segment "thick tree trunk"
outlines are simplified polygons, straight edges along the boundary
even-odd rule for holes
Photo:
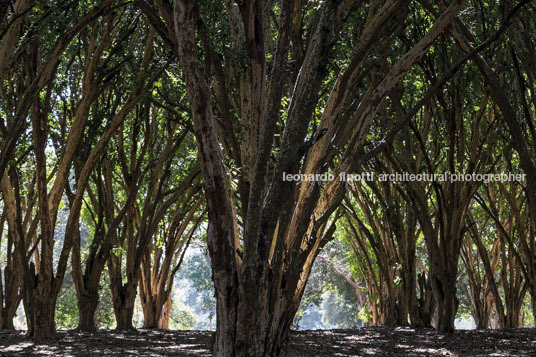
[[[416,327],[432,327],[432,321],[435,309],[435,302],[433,298],[433,289],[431,283],[430,278],[427,279],[425,273],[418,273],[417,276],[420,294],[419,298],[417,300],[417,304],[415,308],[414,316],[415,320],[414,321],[412,317],[412,323]]]
[[[454,323],[459,303],[459,301],[456,296],[456,274],[452,275],[451,271],[441,280],[434,276],[434,293],[437,305],[438,321],[437,329],[439,332],[448,333],[454,332]]]
[[[114,313],[116,320],[116,330],[127,330],[134,329],[133,322],[132,324],[134,310],[135,294],[130,294],[126,293],[126,289],[121,289],[121,293],[119,297],[114,297],[113,301],[114,305]]]
[[[229,316],[240,316],[242,311],[246,311],[251,310],[252,305],[250,301],[246,299],[241,299],[236,304],[236,296],[233,291],[227,290],[226,296],[220,296],[217,300],[217,325],[214,344],[214,356],[279,356],[282,344],[287,338],[296,309],[282,302],[275,302],[269,305],[262,306],[263,310],[267,308],[274,311],[272,315],[261,314],[257,315],[257,318],[247,319],[243,317],[230,322]],[[258,288],[260,284],[254,288]]]
[[[483,330],[487,329],[489,318],[489,314],[486,314],[486,313],[485,309],[480,305],[482,304],[472,304],[472,315],[475,322],[476,328],[478,330]]]
[[[12,310],[14,309],[5,308],[1,308],[0,311],[0,330],[14,330],[13,317],[14,319],[15,311]]]
[[[159,323],[162,312],[163,307],[163,303],[159,303],[159,299],[155,296],[147,296],[141,298],[141,302],[143,311],[144,319],[144,323],[143,327],[152,329],[153,328],[159,328]]]
[[[425,284],[427,283],[425,274],[417,274],[415,258],[415,240],[413,239],[402,245],[403,261],[402,280],[407,309],[407,315],[408,313],[411,327],[431,327],[430,310],[430,303],[431,299],[430,284]],[[420,298],[417,297],[418,288],[420,291]]]
[[[217,264],[213,266],[214,275],[224,279],[214,279],[217,299],[217,327],[215,336],[213,352],[215,356],[279,356],[282,345],[286,340],[305,289],[304,281],[308,278],[312,265],[312,258],[301,267],[294,264],[279,264],[273,260],[274,268],[263,266],[258,269],[257,279],[251,279],[251,271],[243,269],[236,275],[222,275],[220,271],[216,270]],[[335,231],[334,226],[328,229],[326,235],[330,236]],[[210,248],[211,258],[218,262],[214,255],[214,251]]]
[[[56,337],[54,319],[56,299],[59,291],[59,281],[54,278],[53,256],[54,236],[54,221],[48,200],[46,162],[45,150],[46,142],[46,132],[44,127],[45,116],[39,107],[40,102],[36,101],[32,108],[32,126],[35,161],[39,214],[38,212],[40,230],[39,234],[40,244],[40,249],[35,251],[37,257],[36,263],[30,263],[30,269],[26,270],[24,286],[28,309],[26,311],[29,337],[46,339]],[[61,276],[64,272],[59,265],[57,274]],[[67,238],[65,239],[64,248],[67,244]]]
[[[166,256],[165,262],[162,267],[162,271],[157,271],[160,267],[159,262],[160,258],[160,254],[155,252],[155,262],[151,265],[151,253],[153,248],[150,244],[142,260],[139,288],[139,295],[144,317],[144,321],[143,328],[159,328],[159,322],[163,307],[167,297],[164,284],[160,283],[158,274],[154,274],[155,270],[167,277],[167,274],[169,270],[170,256]]]
[[[99,298],[98,291],[88,291],[88,293],[84,295],[78,297],[78,309],[79,321],[77,329],[83,331],[96,331],[97,329],[95,318],[96,311],[99,303]]]
[[[367,323],[366,326],[379,326],[380,324],[380,320],[378,312],[378,308],[376,303],[370,303],[369,306],[369,308],[371,312],[372,317],[370,322]]]
[[[94,261],[91,269],[94,269],[90,272],[86,272],[83,276],[77,276],[73,274],[73,280],[74,280],[77,292],[77,302],[79,321],[77,329],[81,331],[96,331],[97,329],[95,318],[96,311],[99,303],[99,280],[102,269],[100,269],[95,266],[101,262]],[[73,272],[74,274],[75,267],[79,268],[79,264],[73,264]],[[76,248],[73,252],[73,256],[76,252]]]
[[[388,287],[386,286],[394,283],[386,281],[383,285],[384,289],[381,297],[380,298],[379,321],[379,325],[390,326],[404,326],[408,325],[407,318],[408,314],[408,310],[404,295],[399,289],[393,287],[393,286]]]
[[[4,282],[2,282],[2,271],[0,268],[0,330],[14,330],[13,320],[22,297],[21,290],[19,283],[21,276],[16,274],[22,274],[21,270],[14,273],[12,266],[12,260],[4,270]]]
[[[14,329],[13,322],[14,316],[22,298],[22,277],[23,273],[22,266],[20,262],[21,256],[19,247],[20,241],[16,230],[17,210],[16,201],[11,183],[8,176],[5,172],[1,177],[0,186],[0,191],[2,195],[3,211],[0,218],[0,237],[3,236],[5,223],[7,221],[8,225],[6,245],[2,249],[5,253],[6,260],[4,270],[0,269],[0,329]]]
[[[209,224],[207,242],[211,258],[217,305],[217,327],[213,349],[214,356],[277,356],[290,328],[314,259],[321,243],[326,241],[321,232],[345,193],[341,181],[330,181],[320,195],[317,184],[302,184],[299,195],[292,184],[281,181],[281,174],[299,171],[303,155],[301,150],[308,150],[303,144],[324,77],[322,69],[330,60],[331,44],[336,42],[334,24],[339,2],[324,1],[316,28],[311,36],[310,45],[296,83],[282,138],[281,150],[273,174],[268,174],[268,162],[278,120],[281,96],[276,93],[273,99],[265,87],[266,73],[262,33],[263,18],[259,1],[239,2],[246,40],[251,89],[243,94],[250,96],[249,108],[243,108],[242,125],[249,127],[249,135],[243,143],[249,152],[241,166],[241,181],[249,190],[249,195],[240,195],[244,229],[239,232],[236,216],[237,207],[225,166],[211,105],[207,105],[212,96],[209,80],[199,58],[196,30],[199,16],[194,2],[177,0],[173,9],[167,4],[159,4],[169,30],[173,27],[176,49],[186,83],[205,188]],[[426,52],[437,37],[463,7],[465,0],[454,0],[420,42],[402,57],[374,91],[374,96],[364,104],[364,114],[357,116],[359,130],[354,131],[349,138],[354,141],[337,167],[341,172],[351,168],[379,106],[389,91]],[[350,89],[357,79],[354,72],[352,80],[343,81],[342,87],[349,87],[333,100],[339,104],[320,125],[329,133],[317,142],[318,150],[312,149],[303,170],[309,173],[323,172],[335,128],[341,128],[336,123]],[[381,29],[406,1],[389,2],[378,17],[373,17],[366,30]],[[287,54],[286,48],[281,54],[282,64],[279,72],[283,77]],[[273,118],[265,116],[267,92],[270,111],[276,108]],[[371,47],[377,42],[376,31],[370,34]],[[364,62],[361,57],[352,61],[357,69]],[[358,53],[366,58],[368,47]],[[173,10],[173,20],[168,17]]]
[[[167,299],[162,309],[162,312],[158,321],[158,327],[159,329],[168,330],[169,328],[169,323],[172,305],[173,301],[171,297],[171,294],[169,294]]]
[[[127,330],[134,329],[132,321],[133,317],[135,302],[137,285],[127,283],[127,284],[118,287],[112,288],[112,295],[113,301],[114,313],[116,320],[116,329],[121,330]]]
[[[54,319],[54,308],[49,302],[44,302],[36,304],[36,309],[31,316],[33,321],[29,336],[30,337],[38,339],[52,339],[57,337]]]
[[[470,287],[471,305],[471,311],[475,324],[477,330],[483,330],[487,329],[489,324],[491,312],[493,307],[494,300],[493,295],[490,290],[487,284],[482,284],[482,287],[472,286]],[[476,285],[472,282],[470,282],[471,285]]]
[[[81,331],[96,331],[97,329],[95,318],[95,314],[99,303],[99,282],[102,271],[104,267],[105,259],[101,256],[96,257],[92,246],[86,262],[86,271],[82,274],[80,250],[80,232],[78,222],[75,222],[73,233],[69,232],[74,236],[74,242],[72,252],[72,273],[71,273],[77,294],[77,302],[79,321],[77,329]],[[101,237],[95,236],[94,241]]]
[[[30,302],[25,304],[26,308],[26,316],[28,328],[27,337],[38,339],[52,339],[57,337],[55,324],[54,320],[56,299],[51,296],[50,291],[43,291],[44,289],[36,289],[30,298]],[[40,286],[39,288],[44,288],[44,286]]]
[[[158,323],[160,314],[158,310],[159,310],[157,306],[154,304],[145,304],[143,308],[144,320],[143,328],[154,329],[154,328],[158,328]]]
[[[417,275],[415,261],[415,241],[411,241],[410,246],[403,251],[405,258],[403,263],[402,276],[406,302],[411,326],[414,327],[431,327],[429,309],[427,309],[430,301],[426,299],[427,289],[425,276],[419,274],[419,278],[423,279],[421,287],[421,280],[417,286]],[[422,296],[419,300],[417,297],[417,290],[420,286]]]
[[[108,265],[110,280],[110,289],[112,293],[112,298],[117,330],[129,330],[134,328],[132,322],[134,310],[135,300],[137,292],[138,279],[135,272],[127,273],[127,281],[123,284],[121,265],[121,256],[111,255],[108,259]]]
[[[116,323],[116,329],[119,330],[130,330],[134,329],[133,322],[132,324],[133,314],[133,307],[124,305],[118,308],[114,309],[115,313]]]
[[[523,301],[524,293],[522,298],[514,299],[507,305],[506,324],[505,328],[521,328],[523,323],[521,318],[522,314]]]

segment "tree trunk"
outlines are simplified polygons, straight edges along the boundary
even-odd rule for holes
[[[28,337],[39,339],[53,339],[57,337],[55,325],[54,320],[54,306],[50,306],[51,304],[45,301],[37,302],[36,300],[35,305],[35,310],[30,314],[29,318],[31,322],[28,326]]]
[[[417,276],[420,294],[419,298],[417,300],[417,304],[414,309],[414,316],[415,320],[411,320],[413,325],[416,327],[432,327],[432,321],[435,309],[435,302],[433,298],[433,290],[431,284],[430,278],[426,279],[426,275],[423,271],[423,273],[418,273]]]
[[[520,319],[522,312],[524,296],[524,291],[521,296],[517,296],[508,301],[507,305],[506,324],[505,328],[521,328],[523,321]]]
[[[454,323],[459,303],[459,301],[456,296],[456,274],[452,275],[449,271],[444,278],[440,280],[436,277],[434,277],[434,293],[436,300],[438,310],[438,324],[437,328],[438,332],[449,333],[454,332]]]
[[[73,232],[68,232],[73,236],[72,263],[72,272],[71,272],[77,295],[77,303],[79,320],[77,330],[84,331],[96,331],[97,329],[95,318],[95,314],[99,303],[99,282],[102,271],[104,267],[105,260],[100,256],[96,257],[94,253],[94,247],[90,247],[90,251],[87,258],[86,265],[86,271],[82,275],[80,248],[80,233],[78,221],[75,221]],[[99,241],[100,237],[96,234],[93,241]]]
[[[86,295],[78,296],[78,309],[79,321],[77,329],[83,331],[96,331],[97,329],[95,318],[96,311],[99,303],[99,298],[98,291],[88,291]]]
[[[156,304],[150,303],[152,304],[145,304],[143,310],[144,317],[144,321],[143,328],[151,329],[158,328],[159,314],[158,307],[154,305]]]
[[[119,294],[113,296],[114,313],[116,320],[116,330],[127,330],[134,329],[132,321],[133,317],[134,310],[134,306],[136,294],[131,292],[129,294],[129,288],[121,287]]]
[[[160,302],[158,296],[151,295],[145,296],[140,291],[140,295],[144,318],[144,323],[143,327],[148,329],[159,328],[159,323],[163,308],[164,303]]]
[[[487,329],[489,318],[489,316],[487,315],[485,310],[481,304],[472,304],[472,316],[475,322],[476,328],[478,330],[483,330]]]
[[[169,330],[169,323],[172,305],[173,301],[171,297],[171,294],[169,294],[167,299],[162,309],[162,312],[158,321],[158,328],[161,329],[165,330]]]
[[[430,312],[429,304],[431,299],[426,299],[426,295],[430,295],[430,286],[426,284],[426,278],[424,274],[418,274],[419,284],[417,284],[417,277],[415,257],[415,240],[411,240],[403,251],[404,256],[402,273],[403,285],[408,312],[411,326],[414,327],[431,327]],[[417,296],[417,289],[420,288],[421,296],[418,300]]]
[[[114,310],[116,321],[116,330],[133,330],[134,328],[132,321],[133,317],[133,308],[125,305],[123,306],[118,307],[120,308],[114,308]]]
[[[121,269],[120,260],[114,264],[115,268],[110,264],[110,260],[119,258],[114,256],[109,258],[110,287],[112,294],[114,313],[116,320],[116,330],[127,330],[134,329],[132,321],[133,317],[135,301],[137,290],[137,281],[128,281],[124,284],[122,283],[121,276]]]
[[[217,325],[214,344],[214,350],[215,356],[276,356],[280,354],[282,344],[287,337],[297,308],[283,296],[281,301],[265,302],[264,305],[252,304],[251,301],[259,300],[259,296],[250,295],[250,299],[241,297],[230,289],[226,289],[224,294],[217,293]],[[247,288],[250,294],[255,291],[262,292],[258,295],[267,297],[269,284],[268,280],[264,280]],[[253,306],[259,313],[255,316],[248,316],[247,312],[251,312]],[[271,314],[262,313],[271,309]],[[233,320],[229,320],[232,316],[237,317]]]
[[[238,180],[249,192],[239,195],[242,205],[236,205],[216,128],[215,119],[210,102],[212,95],[206,68],[201,65],[196,30],[199,16],[194,2],[179,0],[172,6],[158,2],[169,29],[173,28],[176,47],[187,88],[207,200],[208,222],[207,243],[211,259],[217,306],[217,327],[213,348],[214,356],[277,356],[288,333],[319,247],[329,241],[323,233],[328,220],[344,196],[344,185],[339,181],[329,181],[321,194],[318,184],[302,183],[298,192],[294,184],[280,180],[284,172],[300,172],[302,158],[306,161],[302,168],[307,173],[323,172],[335,129],[342,126],[336,123],[351,89],[357,81],[357,70],[349,72],[340,86],[347,89],[336,90],[328,112],[319,126],[329,133],[309,148],[303,145],[319,94],[318,87],[323,84],[325,64],[330,62],[331,44],[336,42],[335,25],[339,1],[327,1],[322,4],[316,27],[311,36],[310,45],[295,85],[281,141],[281,148],[272,173],[268,166],[278,120],[282,93],[266,89],[266,64],[262,26],[264,18],[258,1],[238,2],[244,27],[251,89],[243,94],[249,96],[248,108],[243,108],[242,126],[250,129],[244,140],[245,163],[241,164],[241,176]],[[374,91],[373,98],[366,100],[364,112],[356,116],[358,130],[343,138],[354,141],[337,166],[337,172],[353,168],[356,153],[361,148],[379,106],[389,91],[426,52],[437,37],[463,7],[465,0],[455,0],[418,44],[403,56]],[[366,29],[373,41],[357,51],[359,58],[352,59],[353,69],[360,69],[363,59],[378,40],[377,35],[407,2],[390,2],[380,12],[382,16],[369,15],[373,20]],[[288,51],[285,47],[274,66],[277,74],[284,78]],[[242,214],[243,232],[238,230],[237,209]],[[265,116],[266,111],[275,109],[274,116]],[[333,222],[328,230],[336,229]]]
[[[379,319],[379,325],[390,326],[407,326],[408,324],[407,320],[408,310],[403,292],[393,286],[394,282],[383,282],[383,291],[379,299],[380,300]]]
[[[121,265],[122,257],[111,254],[108,259],[108,268],[110,280],[110,289],[112,293],[112,298],[117,330],[129,330],[134,328],[132,322],[138,281],[135,272],[127,272],[127,281],[123,284],[123,275]]]
[[[16,265],[19,260],[14,252],[10,253],[10,246],[7,253],[13,257],[8,257],[8,263],[3,272],[4,278],[2,282],[2,269],[0,269],[0,330],[14,330],[13,319],[22,298],[22,287],[20,286],[22,271],[17,269]]]
[[[27,295],[28,300],[25,305],[27,324],[28,326],[27,337],[38,339],[52,339],[57,337],[54,319],[56,298],[51,297],[50,291],[42,291],[47,290],[45,285],[51,286],[45,282],[43,286],[39,286],[37,289],[33,290],[33,294]]]
[[[202,198],[198,198],[197,203],[191,207],[187,217],[183,221],[178,230],[174,228],[179,226],[178,221],[171,225],[170,231],[174,233],[167,235],[168,239],[174,239],[166,241],[166,247],[163,259],[162,256],[162,248],[153,246],[152,241],[148,246],[146,251],[142,259],[142,263],[140,275],[139,293],[144,316],[144,328],[154,328],[169,329],[169,320],[172,303],[171,294],[174,278],[182,263],[184,256],[194,232],[197,228],[200,221],[203,215],[199,217],[185,237],[181,236],[202,202]],[[176,259],[176,265],[172,269],[172,262]],[[151,255],[154,255],[154,260],[151,264]],[[176,239],[175,237],[182,237],[181,239]]]
[[[0,330],[14,330],[13,317],[14,319],[15,311],[12,310],[14,309],[5,308],[1,308],[0,313]]]
[[[25,297],[27,301],[26,307],[30,308],[26,310],[29,337],[46,339],[56,337],[54,319],[56,298],[59,291],[59,281],[54,278],[53,256],[54,236],[54,221],[48,200],[46,159],[45,150],[47,137],[46,132],[45,115],[39,106],[42,102],[36,101],[32,107],[31,117],[34,148],[36,176],[36,185],[38,197],[38,213],[40,230],[39,234],[40,244],[40,250],[34,250],[39,257],[35,264],[30,262],[30,269],[25,272]],[[58,270],[58,277],[64,273],[59,265]],[[63,249],[67,245],[68,238],[66,237]]]

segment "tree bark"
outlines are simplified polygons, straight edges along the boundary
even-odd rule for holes
[[[158,328],[161,329],[165,330],[169,330],[169,325],[170,317],[173,301],[171,297],[171,295],[169,295],[163,306],[162,311],[162,312],[158,321]]]
[[[19,291],[23,288],[19,285],[22,271],[16,272],[13,276],[12,267],[8,265],[4,270],[0,269],[0,330],[14,330],[14,325],[13,320],[22,297],[22,295]],[[2,274],[4,276],[4,280],[2,283]],[[1,290],[5,288],[5,293]]]
[[[213,349],[215,356],[277,356],[298,308],[311,267],[319,249],[330,240],[335,224],[328,225],[328,221],[342,199],[344,190],[343,183],[331,181],[321,194],[320,186],[312,183],[302,183],[298,191],[293,183],[281,182],[282,173],[299,173],[302,159],[310,148],[303,170],[308,173],[324,172],[332,135],[313,134],[318,140],[305,141],[319,95],[318,89],[325,77],[331,45],[335,40],[338,2],[328,0],[322,4],[301,69],[298,75],[287,114],[279,155],[272,174],[268,174],[272,145],[279,117],[279,110],[273,111],[273,117],[266,117],[265,104],[269,111],[280,107],[281,98],[277,95],[278,87],[268,92],[264,87],[266,73],[262,33],[264,28],[261,5],[257,1],[241,2],[239,8],[243,20],[251,86],[245,94],[256,107],[241,108],[249,117],[241,119],[251,140],[243,142],[246,160],[254,163],[253,168],[245,162],[241,167],[238,181],[249,187],[249,195],[240,197],[243,232],[238,229],[235,198],[220,146],[211,101],[211,82],[199,58],[196,33],[198,13],[194,2],[176,0],[173,11],[174,38],[188,93],[207,199],[209,222],[207,242],[211,259],[217,306],[217,326]],[[362,147],[366,134],[380,104],[391,89],[426,52],[439,35],[463,7],[465,0],[456,0],[421,41],[401,58],[374,92],[373,100],[363,102],[366,115],[357,115],[359,127],[353,134],[343,133],[351,140],[356,138],[336,169],[349,172],[354,168],[355,155]],[[358,54],[351,69],[334,91],[332,114],[322,121],[321,132],[335,133],[334,128],[340,128],[338,113],[343,107],[360,65],[359,56],[366,57],[369,49],[365,46]],[[406,7],[407,1],[389,1],[381,6],[376,2],[366,29],[381,28],[382,21],[396,16],[397,5]],[[161,5],[160,12],[168,16],[171,10],[168,5]],[[283,50],[281,71],[285,65],[288,50]],[[284,10],[281,22],[290,12]],[[269,97],[267,105],[263,97],[267,92]],[[290,2],[282,2],[282,8],[288,6]]]
[[[78,303],[77,301],[79,321],[78,325],[77,330],[86,331],[96,331],[97,329],[95,318],[95,314],[99,303],[99,297],[98,290],[92,289],[88,289],[87,295],[82,296],[78,296]]]
[[[3,234],[5,221],[7,220],[8,226],[6,246],[1,248],[6,254],[6,260],[5,268],[0,270],[0,329],[14,329],[13,320],[23,295],[22,293],[23,283],[23,272],[20,260],[19,248],[22,243],[20,239],[20,233],[17,228],[18,216],[16,200],[10,180],[7,174],[3,173],[1,180],[0,187],[2,194],[4,208],[0,221],[0,238]]]
[[[118,264],[117,260],[116,262],[112,263],[109,262],[110,280],[110,287],[112,291],[112,297],[114,313],[116,321],[116,330],[129,330],[134,329],[133,322],[133,317],[136,295],[137,283],[126,284],[122,284],[120,276],[118,278],[116,274],[112,274],[112,269],[110,269],[112,264]],[[115,257],[111,257],[110,260],[114,260]]]
[[[202,212],[189,230],[185,233],[187,227],[198,211],[204,199],[204,196],[197,197],[201,187],[192,181],[198,177],[199,169],[196,164],[190,174],[182,184],[190,189],[185,191],[184,195],[179,201],[180,205],[166,230],[163,247],[150,242],[142,259],[139,290],[144,316],[144,328],[161,328],[160,324],[163,314],[167,314],[167,321],[162,322],[169,326],[169,316],[171,305],[171,295],[175,276],[183,262],[184,255],[189,246],[191,240],[203,217]]]

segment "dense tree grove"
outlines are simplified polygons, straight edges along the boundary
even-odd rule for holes
[[[530,1],[442,0],[296,0],[234,1],[146,0],[52,1],[0,0],[0,329],[13,329],[17,309],[23,305],[28,337],[54,338],[60,316],[70,315],[68,326],[87,331],[109,326],[114,319],[117,329],[133,329],[136,306],[141,306],[143,328],[193,327],[191,317],[173,314],[174,299],[183,287],[176,280],[182,266],[195,266],[188,254],[189,248],[204,249],[210,258],[212,286],[197,273],[190,276],[202,290],[213,291],[216,307],[215,356],[277,356],[291,329],[306,321],[305,310],[325,298],[345,300],[344,306],[326,308],[334,315],[345,308],[347,325],[407,325],[454,332],[456,317],[468,313],[478,329],[521,327],[535,323],[536,307],[536,4]],[[76,311],[65,312],[66,295],[76,300]]]

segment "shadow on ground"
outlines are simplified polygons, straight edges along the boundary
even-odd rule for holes
[[[388,327],[376,327],[353,330],[332,330],[298,331],[291,333],[290,341],[284,346],[281,356],[285,357],[318,356],[536,356],[536,329],[522,329],[479,331],[458,331],[452,334],[439,334],[432,330]],[[0,331],[0,356],[210,356],[209,347],[212,333],[208,331],[168,331],[139,329],[134,331],[101,331],[94,333],[85,333],[73,331],[60,331],[58,339],[51,341],[32,340],[25,338],[23,332]]]

